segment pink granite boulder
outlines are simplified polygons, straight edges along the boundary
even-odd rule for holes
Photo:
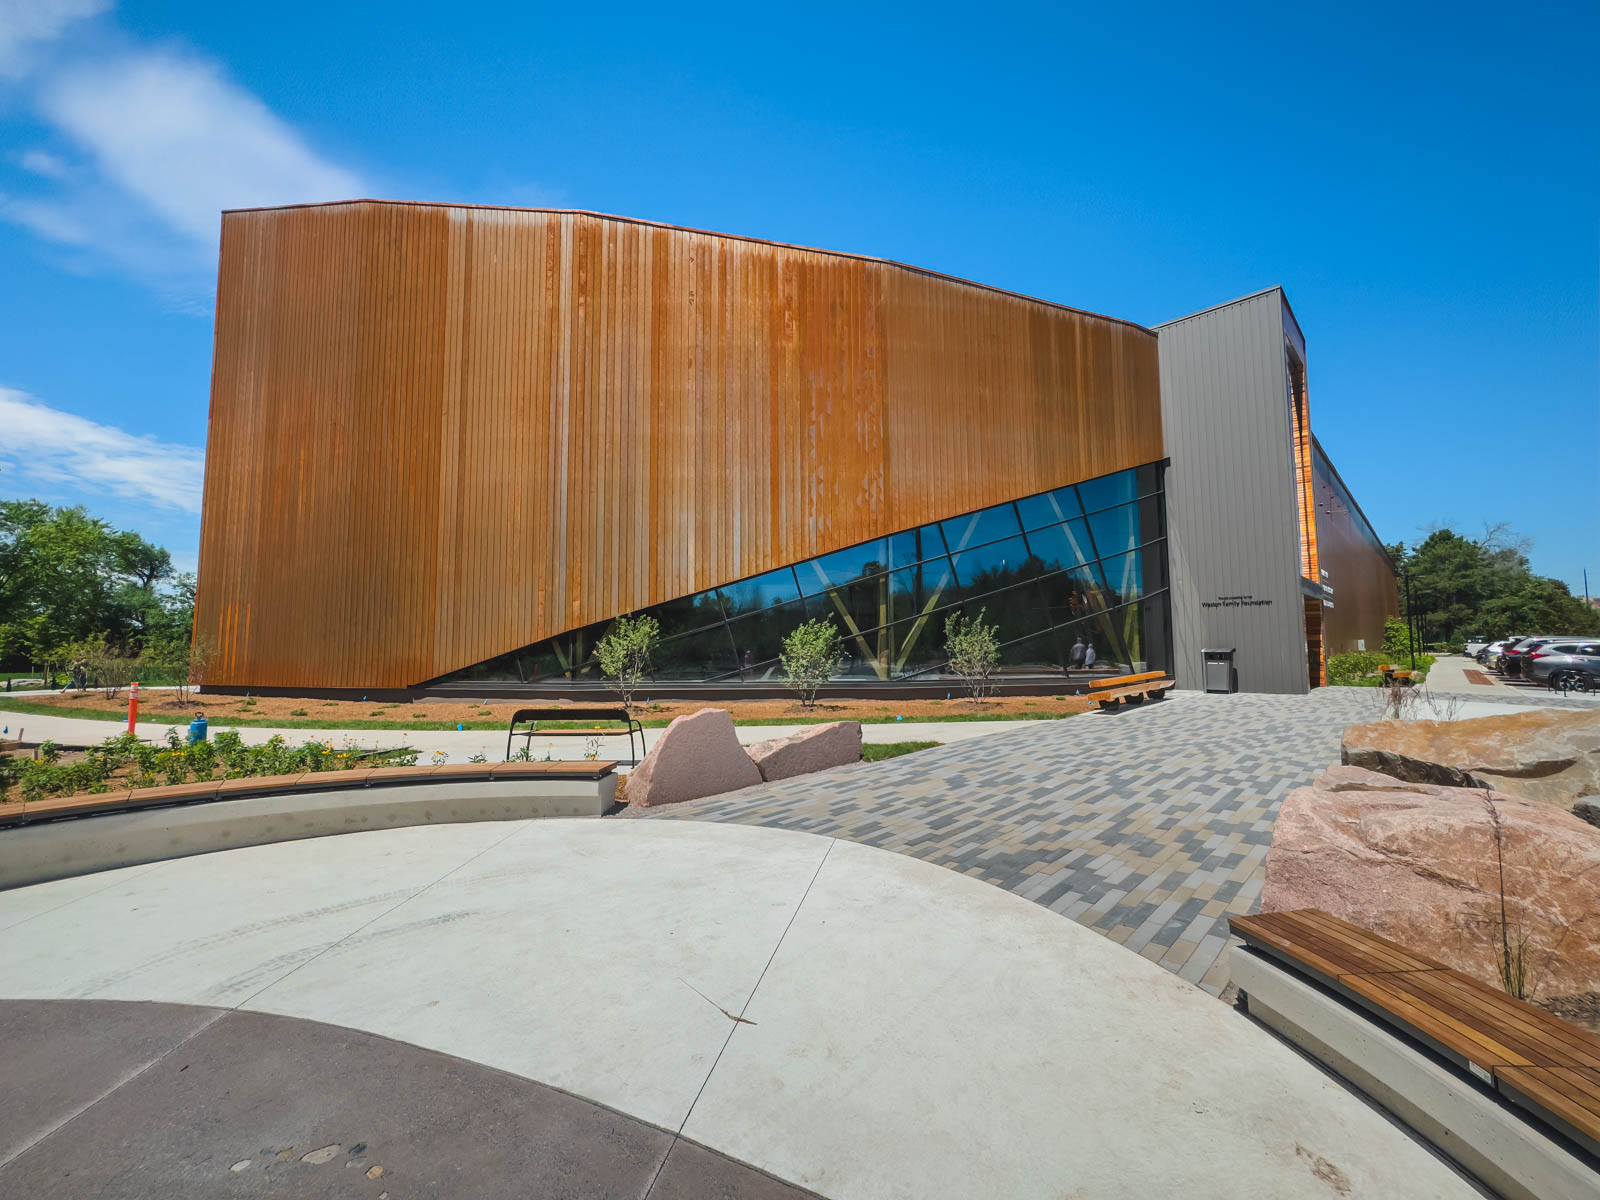
[[[844,721],[812,726],[789,736],[755,743],[748,752],[764,780],[772,781],[860,761],[862,754],[862,735],[860,722]]]
[[[1529,980],[1539,998],[1589,994],[1600,990],[1600,830],[1553,805],[1498,792],[1405,781],[1350,765],[1327,770],[1310,786],[1291,791],[1281,806],[1266,864],[1262,911],[1317,907],[1497,986],[1501,864],[1510,939],[1525,940]]]
[[[740,789],[762,782],[761,774],[739,743],[732,718],[726,710],[704,709],[673,720],[638,767],[627,778],[625,797],[629,805],[643,808],[678,802]]]

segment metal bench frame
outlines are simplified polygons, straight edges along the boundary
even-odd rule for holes
[[[640,753],[644,745],[643,725],[627,709],[594,707],[572,708],[520,708],[513,716],[508,729],[506,761],[511,761],[513,739],[522,737],[531,755],[531,741],[535,736],[558,737],[599,737],[628,735],[631,759],[629,766],[637,766],[641,760]],[[540,721],[609,721],[620,727],[609,729],[539,729]],[[528,728],[520,730],[516,726],[528,722]],[[637,750],[634,742],[635,736],[639,739]]]

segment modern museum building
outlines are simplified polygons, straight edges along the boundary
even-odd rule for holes
[[[1304,335],[1277,287],[1152,329],[889,261],[588,213],[357,200],[223,214],[195,635],[213,647],[205,684],[212,690],[578,694],[602,686],[593,647],[618,616],[648,612],[660,622],[653,694],[777,691],[781,638],[808,618],[830,618],[845,638],[837,690],[942,695],[953,689],[944,636],[951,613],[982,614],[999,629],[1003,689],[1062,693],[1109,674],[1165,669],[1184,687],[1201,687],[1204,650],[1230,648],[1239,690],[1300,693],[1323,682],[1327,655],[1380,645],[1385,617],[1397,612],[1396,581],[1383,546],[1311,431]]]

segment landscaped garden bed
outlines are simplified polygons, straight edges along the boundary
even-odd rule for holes
[[[207,695],[181,702],[174,692],[146,691],[140,701],[140,723],[166,723],[186,726],[197,708],[206,713],[212,726],[358,730],[403,730],[506,729],[513,713],[529,702],[510,700],[482,704],[453,700],[399,702]],[[825,699],[805,708],[793,699],[640,701],[636,712],[645,727],[664,727],[675,717],[710,707],[726,708],[738,725],[782,725],[849,720],[871,723],[1051,719],[1082,713],[1092,707],[1087,696],[990,696],[978,702],[957,694],[949,699]],[[97,691],[73,692],[22,699],[0,695],[0,712],[112,720],[126,720],[127,695],[112,699]],[[561,703],[540,701],[540,707],[561,707]],[[591,708],[593,700],[573,704]]]

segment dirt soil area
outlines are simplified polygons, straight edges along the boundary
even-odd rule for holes
[[[204,712],[214,728],[235,724],[329,729],[348,728],[452,728],[459,723],[469,728],[505,728],[518,708],[536,706],[532,701],[496,701],[483,704],[441,699],[393,703],[287,697],[248,697],[197,695],[184,704],[170,691],[146,691],[140,699],[140,719],[185,724],[196,711]],[[995,696],[976,703],[969,699],[823,700],[810,710],[790,699],[658,701],[638,706],[639,719],[648,726],[663,726],[674,717],[709,707],[728,709],[736,722],[781,724],[849,720],[880,723],[903,717],[906,722],[999,719],[1050,719],[1089,711],[1091,704],[1086,696]],[[110,700],[98,691],[29,697],[31,703],[54,708],[126,715],[127,694]],[[573,707],[611,707],[619,703],[615,698],[572,702]],[[538,707],[563,707],[562,702],[538,701]]]

